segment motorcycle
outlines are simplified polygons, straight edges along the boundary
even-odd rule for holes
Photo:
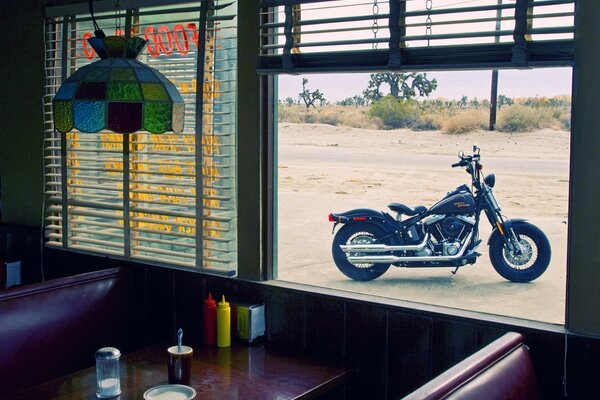
[[[494,268],[502,277],[513,282],[527,282],[535,280],[543,274],[549,265],[551,254],[550,244],[546,236],[539,228],[523,219],[505,219],[493,192],[496,180],[493,173],[482,178],[481,149],[473,145],[473,155],[458,152],[459,161],[451,167],[463,167],[471,177],[472,190],[465,184],[458,187],[428,209],[422,205],[412,208],[400,203],[388,204],[389,209],[397,214],[395,218],[386,212],[363,208],[351,210],[346,212],[329,214],[329,221],[334,223],[332,234],[338,224],[343,225],[334,236],[332,247],[333,258],[338,269],[349,278],[359,281],[368,281],[378,278],[388,270],[391,265],[410,268],[433,267],[455,267],[453,274],[462,266],[473,264],[481,254],[476,251],[482,241],[479,237],[479,224],[482,209],[493,229],[488,241],[490,259]]]

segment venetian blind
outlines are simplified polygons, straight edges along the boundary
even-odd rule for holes
[[[570,65],[574,58],[574,30],[575,0],[261,0],[261,41],[258,71],[262,73],[294,73],[375,70],[445,70],[507,68],[521,68]]]
[[[180,134],[152,134],[141,132],[124,135],[103,131],[94,134],[72,131],[63,136],[53,130],[51,99],[63,80],[77,69],[97,59],[85,39],[93,35],[92,19],[87,15],[48,17],[46,24],[45,165],[47,246],[94,253],[158,264],[233,274],[236,268],[236,207],[235,170],[236,2],[205,1],[188,4],[123,10],[115,21],[115,12],[97,13],[96,18],[107,34],[120,34],[127,29],[149,41],[139,60],[158,70],[177,86],[185,101],[186,107],[184,132]]]

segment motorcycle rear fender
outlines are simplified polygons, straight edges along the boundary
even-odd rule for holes
[[[516,218],[514,219],[505,220],[503,225],[504,229],[510,229],[512,228],[512,224],[518,222],[524,222],[528,220],[520,218]],[[500,234],[497,227],[494,227],[494,228],[488,240],[487,244],[490,245],[492,239],[495,235],[499,235]]]
[[[370,209],[360,208],[362,209],[355,209],[341,213],[331,213],[329,219],[337,224],[339,223],[343,224],[358,223],[363,222],[372,223],[380,228],[386,233],[390,233],[396,231],[396,220],[388,214],[383,212]]]

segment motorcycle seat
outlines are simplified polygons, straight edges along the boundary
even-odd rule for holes
[[[423,212],[428,211],[426,207],[421,205],[416,207],[413,209],[403,204],[399,203],[392,203],[388,205],[389,209],[400,214],[403,214],[408,216],[412,216],[423,213]]]

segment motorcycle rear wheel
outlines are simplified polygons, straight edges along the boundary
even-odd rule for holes
[[[515,222],[512,226],[513,231],[519,240],[523,250],[523,254],[517,255],[509,251],[503,238],[496,230],[490,240],[489,255],[494,269],[503,277],[508,280],[521,283],[533,281],[542,275],[546,270],[549,264],[551,256],[551,249],[550,244],[545,234],[538,227],[526,222]]]
[[[335,264],[340,271],[346,276],[357,281],[369,281],[377,278],[384,274],[390,266],[390,264],[372,264],[374,263],[356,264],[350,263],[347,258],[345,253],[341,250],[340,245],[383,243],[378,240],[384,236],[384,232],[375,225],[367,223],[357,223],[343,226],[337,233],[334,238],[332,246],[332,252]],[[351,253],[356,256],[367,254],[365,253]]]

